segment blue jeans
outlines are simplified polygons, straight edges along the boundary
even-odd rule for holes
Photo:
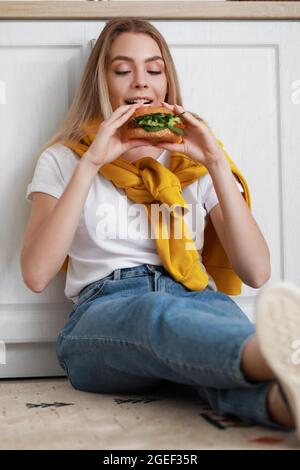
[[[240,368],[241,356],[244,345],[255,332],[255,327],[234,301],[226,294],[207,288],[202,291],[191,291],[173,279],[162,266],[144,264],[131,268],[117,269],[107,276],[86,286],[81,292],[67,322],[58,335],[56,346],[57,357],[71,384],[76,390],[99,393],[134,393],[149,390],[164,380],[192,386],[219,416],[233,415],[245,422],[257,424],[281,430],[289,429],[272,421],[265,406],[269,381],[253,382],[247,380]]]

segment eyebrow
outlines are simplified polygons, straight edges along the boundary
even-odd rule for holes
[[[120,60],[124,60],[132,62],[134,61],[134,59],[130,57],[121,55],[117,55],[119,56],[114,57],[111,62],[112,64],[115,61]],[[145,62],[148,62],[156,60],[162,60],[164,62],[163,58],[160,56],[154,56],[146,59]]]

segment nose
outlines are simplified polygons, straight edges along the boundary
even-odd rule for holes
[[[146,72],[143,70],[136,70],[134,74],[132,75],[134,76],[133,85],[136,88],[143,87],[147,87],[147,79]]]

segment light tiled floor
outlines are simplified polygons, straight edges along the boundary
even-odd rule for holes
[[[237,421],[226,421],[215,415],[189,388],[166,381],[160,387],[142,394],[118,395],[97,394],[82,392],[74,389],[65,378],[46,378],[48,379],[0,380],[1,417],[0,424],[0,449],[193,449],[300,449],[294,433],[287,433],[256,426],[243,426]]]

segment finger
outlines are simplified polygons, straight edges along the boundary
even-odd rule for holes
[[[181,118],[185,118],[188,113],[190,115],[187,117],[191,117],[193,118],[188,111],[185,111],[183,107],[179,105],[176,104],[172,105],[169,104],[164,102],[161,102],[163,105],[164,106],[169,109],[176,115],[180,114],[184,112],[184,114],[179,117]]]
[[[134,113],[134,112],[137,108],[141,106],[139,103],[134,103],[136,104],[127,105],[123,108],[122,112],[115,117],[115,120],[119,119],[125,116],[127,116]]]
[[[130,115],[130,113],[135,111],[140,105],[139,103],[134,103],[136,104],[124,105],[123,105],[118,108],[113,112],[111,116],[107,121],[108,124],[112,124],[116,122],[119,118],[126,115],[126,116]]]
[[[189,112],[185,110],[184,109],[182,106],[175,104],[174,107],[174,111],[173,111],[175,115],[179,115],[182,120],[184,120],[189,123],[194,127],[200,127],[203,125],[202,121],[200,121],[194,116]]]
[[[185,111],[185,113],[189,113],[188,112],[187,110],[186,112],[182,106],[177,104],[171,105],[165,102],[160,102],[164,105],[170,109],[171,109],[175,112],[177,112],[181,113]]]
[[[182,111],[184,111],[183,107],[177,104],[172,105],[168,103],[164,102],[161,102],[164,106],[169,108],[170,109],[174,109],[174,110],[176,109]]]
[[[181,112],[179,113],[184,112],[184,108],[182,106],[175,104],[175,111],[178,111]],[[186,112],[187,114],[187,111]]]
[[[127,122],[134,113],[136,111],[137,105],[134,105],[132,108],[128,109],[125,113],[114,120],[111,124],[115,129],[117,129]]]
[[[164,107],[169,108],[167,109],[173,110],[174,106],[175,105],[171,105],[168,103],[164,102],[160,102],[163,106]]]

